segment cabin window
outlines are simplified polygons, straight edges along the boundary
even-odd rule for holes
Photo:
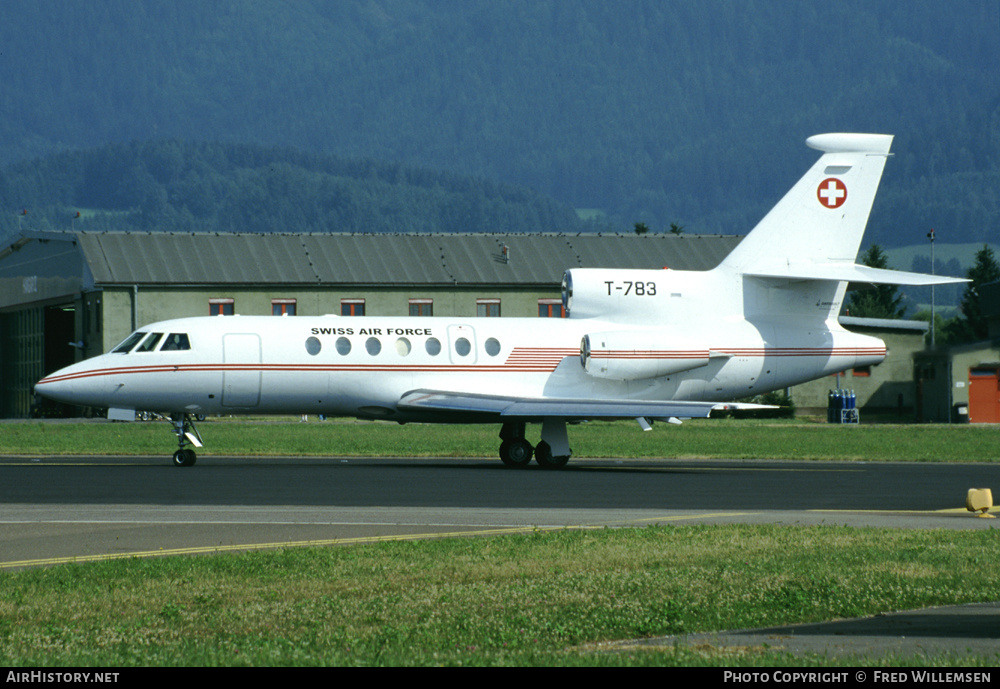
[[[395,346],[397,354],[404,357],[410,353],[412,347],[410,341],[406,338],[399,338],[396,342]]]
[[[160,351],[183,351],[190,350],[191,348],[188,336],[186,333],[171,333],[162,346]]]
[[[123,353],[127,354],[139,341],[148,334],[145,332],[135,332],[125,339],[125,340],[112,350],[113,353]]]
[[[209,300],[209,315],[234,315],[234,299],[230,298],[213,298]]]
[[[433,299],[420,298],[418,299],[409,299],[409,316],[433,316]]]
[[[381,344],[380,340],[374,337],[371,337],[366,340],[365,347],[367,351],[370,355],[374,356],[379,354],[381,350]]]
[[[341,299],[341,316],[362,316],[366,315],[365,310],[365,299]]]
[[[458,355],[463,357],[468,355],[471,351],[471,345],[469,340],[463,337],[460,337],[454,341],[454,347],[455,351]]]
[[[153,351],[164,335],[161,333],[153,333],[145,339],[135,351],[138,352],[146,352]]]
[[[279,316],[285,315],[292,316],[296,315],[297,309],[296,311],[297,303],[295,299],[272,299],[272,315]]]
[[[441,350],[441,343],[437,338],[429,337],[425,344],[425,349],[428,354],[432,356],[436,356],[440,354]]]
[[[346,355],[350,353],[352,348],[351,342],[348,338],[344,337],[340,337],[336,342],[335,346],[338,354],[342,355]]]
[[[477,299],[477,317],[500,317],[500,299]]]
[[[489,356],[494,357],[498,355],[501,349],[501,345],[497,339],[492,337],[487,339],[484,346],[486,352]]]
[[[309,337],[305,342],[305,347],[308,354],[315,356],[319,354],[322,348],[322,345],[319,339],[315,337]]]

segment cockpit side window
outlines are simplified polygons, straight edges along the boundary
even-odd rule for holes
[[[186,333],[172,333],[169,334],[160,351],[173,351],[190,350],[191,348],[188,336]]]
[[[161,333],[152,333],[136,348],[135,352],[149,352],[154,350],[164,335]]]
[[[126,354],[143,338],[148,334],[145,332],[134,332],[116,347],[112,351],[112,353],[119,353]]]

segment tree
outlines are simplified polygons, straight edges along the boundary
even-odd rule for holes
[[[648,233],[649,229],[646,224],[641,222],[634,223],[634,232],[638,235],[643,235]]]
[[[851,316],[868,318],[897,319],[904,317],[905,309],[902,305],[903,297],[898,291],[898,287],[894,285],[877,285],[872,288],[856,290],[852,292],[848,306],[848,311]],[[883,269],[888,268],[887,256],[882,248],[874,243],[862,256],[862,263],[870,267]]]
[[[960,305],[962,317],[953,324],[952,342],[968,342],[986,339],[988,335],[988,324],[983,312],[978,289],[988,283],[1000,281],[1000,268],[989,245],[985,245],[977,252],[974,265],[967,271],[966,277],[972,281],[966,286]]]

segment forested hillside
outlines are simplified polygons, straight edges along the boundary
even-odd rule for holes
[[[570,232],[584,227],[572,209],[527,188],[369,160],[344,160],[329,154],[312,154],[246,144],[156,142],[105,145],[96,149],[65,152],[10,166],[0,177],[0,208],[23,204],[18,222],[26,229],[133,230],[277,232]]]
[[[867,239],[889,247],[919,242],[932,225],[946,242],[988,241],[1000,227],[1000,0],[790,2],[786,0],[667,2],[660,0],[368,0],[268,2],[237,0],[103,0],[95,4],[57,0],[5,0],[0,7],[0,164],[28,160],[53,152],[130,141],[224,142],[275,146],[462,175],[529,187],[573,207],[602,210],[611,228],[628,231],[638,220],[661,232],[675,221],[689,232],[746,232],[815,158],[802,141],[821,131],[876,131],[898,135]],[[30,202],[5,194],[3,224]],[[205,198],[220,198],[210,185]]]

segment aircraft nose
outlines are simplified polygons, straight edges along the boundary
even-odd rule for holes
[[[35,388],[36,393],[51,400],[67,404],[82,406],[103,406],[104,386],[103,376],[96,375],[92,368],[80,364],[76,364],[57,371],[47,376],[36,383]]]

